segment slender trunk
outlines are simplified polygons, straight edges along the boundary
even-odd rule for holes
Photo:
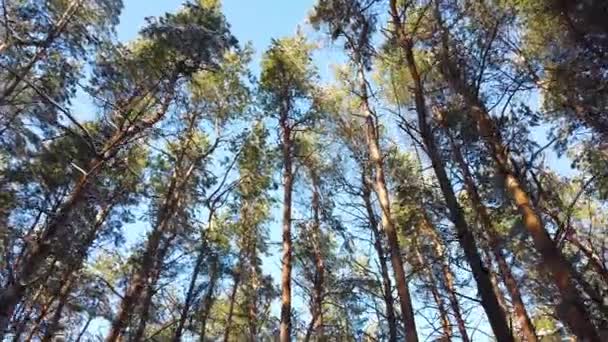
[[[404,30],[395,0],[390,0],[391,14],[395,27],[396,37],[404,53],[407,66],[414,85],[415,104],[418,117],[419,130],[431,162],[451,216],[451,220],[455,226],[460,244],[464,251],[466,259],[470,265],[481,296],[482,305],[486,313],[498,342],[506,341],[513,342],[513,337],[509,328],[505,314],[499,304],[495,294],[486,268],[483,263],[477,248],[477,244],[473,235],[469,228],[445,170],[445,166],[437,148],[432,132],[429,126],[423,86],[417,67],[413,51],[413,43]]]
[[[163,263],[166,252],[172,239],[168,239],[164,244],[163,250],[159,252],[151,279],[147,282],[139,304],[140,308],[139,307],[140,316],[139,323],[132,341],[144,341],[145,330],[150,314],[150,309],[152,305],[152,300],[155,293],[155,288],[162,271]]]
[[[392,294],[391,282],[385,253],[383,248],[381,231],[378,228],[378,224],[371,200],[371,186],[368,181],[366,172],[363,172],[362,179],[363,184],[362,189],[362,195],[369,222],[369,226],[374,236],[374,247],[378,256],[378,261],[380,265],[383,287],[383,298],[385,302],[386,319],[389,329],[389,342],[397,342],[397,323],[394,310],[394,302]]]
[[[205,254],[204,247],[203,245],[198,254],[194,267],[186,296],[184,300],[184,305],[181,311],[175,331],[173,339],[173,342],[180,342],[182,338],[183,331],[190,309],[192,303],[194,299],[196,284],[199,274],[203,265],[204,258]]]
[[[47,301],[40,311],[35,321],[33,322],[31,331],[26,339],[27,341],[31,341],[38,332],[42,330],[42,323],[51,309],[53,305],[59,296],[64,286],[65,279],[62,277],[61,284],[59,290],[54,293],[52,297]],[[17,342],[21,340],[21,335],[25,327],[25,321],[21,326],[17,328],[12,341]]]
[[[85,324],[75,340],[75,342],[79,342],[82,338],[88,329],[88,328],[90,325],[90,324],[94,318],[94,316],[90,315],[89,315]]]
[[[176,162],[176,166],[171,178],[164,201],[159,210],[156,226],[149,236],[144,253],[141,258],[141,262],[131,279],[130,283],[125,295],[122,300],[118,313],[112,323],[110,331],[106,338],[106,342],[111,342],[118,341],[122,332],[128,321],[130,315],[138,301],[144,288],[154,269],[155,263],[159,254],[163,236],[168,229],[170,229],[170,224],[181,205],[183,188],[187,184],[196,164],[196,161],[191,163],[189,167],[182,174],[181,170],[188,144]]]
[[[200,322],[201,322],[200,331],[200,342],[206,342],[205,338],[206,336],[206,326],[209,314],[215,298],[214,294],[216,284],[219,278],[219,271],[216,258],[212,257],[210,264],[210,277],[207,289],[202,302],[202,306]]]
[[[257,243],[255,243],[258,234],[252,234],[252,239],[253,241],[249,258],[250,267],[249,274],[250,290],[248,296],[248,315],[249,337],[249,341],[253,342],[257,341],[258,329],[258,314],[257,307],[258,295],[259,281],[258,277],[257,250]]]
[[[482,202],[479,192],[468,167],[459,149],[450,133],[446,131],[449,137],[454,158],[462,172],[466,189],[472,204],[475,209],[478,219],[482,226],[483,235],[488,242],[490,248],[497,263],[502,281],[509,293],[513,306],[518,325],[528,342],[537,342],[537,338],[535,330],[522,298],[518,282],[513,275],[500,245],[498,235],[485,206]]]
[[[152,299],[154,294],[154,281],[147,284],[144,291],[141,296],[139,308],[140,315],[138,324],[132,339],[132,341],[143,341],[145,333],[145,329],[149,318],[150,308],[152,303]]]
[[[493,287],[495,293],[499,303],[504,312],[506,313],[509,324],[512,330],[511,314],[511,310],[509,305],[499,285],[498,275],[494,272],[493,267],[494,264],[490,253],[486,248],[482,248],[482,256],[485,264],[488,265],[488,270],[489,274]]]
[[[437,233],[436,229],[432,226],[428,218],[425,213],[423,216],[422,228],[428,235],[441,267],[442,280],[445,287],[452,312],[455,318],[460,336],[463,342],[468,342],[470,341],[466,327],[466,323],[461,311],[460,304],[457,295],[454,279],[454,273],[449,265],[445,251],[445,245],[442,239]]]
[[[72,288],[73,282],[73,278],[70,277],[62,287],[58,303],[48,327],[47,328],[41,342],[50,342],[53,338],[57,331],[59,327],[64,308]]]
[[[12,283],[0,291],[0,339],[3,337],[15,307],[23,297],[27,288],[26,284],[30,283],[36,275],[53,248],[66,248],[51,245],[51,241],[56,235],[69,221],[71,213],[84,196],[89,187],[89,180],[96,172],[101,164],[101,160],[94,159],[88,174],[82,176],[68,199],[61,207],[51,222],[36,241],[32,245],[22,259],[20,269]]]
[[[575,246],[587,257],[588,261],[595,270],[598,275],[602,278],[604,284],[608,286],[608,271],[605,266],[604,263],[593,249],[589,246],[583,243],[574,233],[575,232],[571,232],[566,235],[566,240],[573,244]]]
[[[234,282],[232,290],[230,297],[229,308],[228,314],[225,326],[225,331],[224,335],[223,342],[228,342],[229,340],[231,330],[232,326],[232,322],[234,311],[234,307],[239,286],[240,282],[241,274],[240,266],[237,266],[236,273],[234,277]]]
[[[530,196],[512,169],[508,150],[502,139],[500,132],[485,106],[470,86],[461,77],[457,68],[449,58],[447,37],[444,33],[443,46],[440,59],[440,70],[451,89],[462,97],[477,125],[477,129],[495,163],[497,172],[504,180],[504,186],[516,205],[521,216],[523,225],[531,236],[535,247],[541,256],[541,262],[552,277],[555,285],[560,292],[562,301],[559,308],[560,315],[575,335],[584,340],[593,341],[600,341],[599,336],[575,284],[572,265],[565,258],[546,230],[540,215],[532,203]]]
[[[414,242],[414,253],[416,268],[421,274],[422,279],[426,278],[427,286],[437,306],[441,323],[443,334],[442,338],[439,340],[446,342],[452,340],[452,330],[448,313],[446,308],[438,286],[438,282],[433,272],[432,266],[431,268],[430,263],[424,260],[416,239]],[[464,341],[468,341],[468,336],[467,339],[462,338]]]
[[[162,231],[159,227],[153,231],[148,240],[146,249],[142,257],[142,261],[135,274],[131,279],[130,284],[122,300],[118,313],[112,323],[110,331],[106,338],[106,342],[110,342],[119,341],[123,330],[126,325],[131,314],[145,287],[147,279],[152,270],[153,262],[153,252],[157,249],[161,239]]]
[[[375,176],[373,183],[373,187],[378,199],[380,205],[382,225],[387,237],[393,270],[400,301],[401,313],[405,328],[405,338],[407,342],[417,342],[418,340],[414,316],[414,312],[410,294],[404,270],[398,238],[391,213],[390,200],[385,179],[383,157],[380,149],[378,132],[376,124],[375,115],[369,104],[367,85],[365,78],[363,66],[360,65],[358,70],[359,82],[359,87],[362,113],[365,117],[366,133],[366,141],[371,164],[374,170]]]
[[[324,283],[325,267],[320,244],[321,244],[320,218],[319,214],[320,210],[319,180],[315,172],[312,171],[311,174],[313,189],[313,194],[311,203],[313,211],[312,241],[316,272],[314,281],[313,298],[312,330],[316,338],[322,340],[323,338],[323,311]]]
[[[288,120],[288,111],[284,108],[280,121],[282,140],[282,148],[284,169],[283,176],[283,183],[284,187],[283,198],[282,229],[282,240],[283,248],[282,263],[281,286],[282,287],[281,304],[280,342],[287,342],[291,341],[291,283],[292,261],[291,211],[292,203],[293,181],[292,150],[292,132]]]

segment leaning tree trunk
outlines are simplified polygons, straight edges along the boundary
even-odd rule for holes
[[[568,262],[548,233],[544,226],[541,216],[532,203],[530,196],[512,169],[510,162],[508,150],[495,123],[488,112],[485,106],[476,94],[459,75],[458,70],[449,59],[446,39],[444,38],[443,49],[440,60],[442,74],[452,90],[463,98],[472,117],[476,121],[478,131],[493,159],[497,172],[504,180],[504,186],[516,205],[520,213],[523,225],[532,237],[535,247],[541,256],[541,261],[544,267],[552,276],[555,284],[561,295],[562,302],[559,307],[560,316],[564,320],[575,335],[584,340],[599,341],[599,336],[575,284],[572,265]]]
[[[368,151],[371,163],[374,169],[375,176],[373,186],[379,202],[381,210],[382,225],[386,233],[391,257],[391,261],[400,301],[401,311],[403,322],[405,326],[405,340],[408,342],[417,342],[418,340],[414,316],[414,312],[410,294],[404,270],[398,238],[391,213],[390,202],[384,171],[384,163],[379,144],[379,138],[376,124],[375,115],[369,104],[367,85],[362,64],[358,69],[359,79],[359,94],[362,106],[361,111],[365,118],[365,128]]]
[[[452,312],[455,318],[460,336],[463,342],[468,342],[470,341],[466,327],[466,323],[461,310],[460,303],[458,299],[454,282],[455,277],[447,259],[449,255],[446,255],[444,242],[438,234],[435,227],[432,226],[425,212],[423,215],[422,227],[429,237],[437,258],[440,263],[442,279],[445,287]]]
[[[218,281],[220,277],[219,272],[219,266],[216,259],[212,259],[210,267],[210,277],[206,292],[203,298],[201,306],[202,306],[200,318],[200,330],[199,342],[206,342],[206,337],[207,323],[215,298],[215,288]]]
[[[366,172],[363,172],[362,179],[363,184],[362,189],[362,196],[366,210],[370,228],[374,237],[374,247],[378,256],[378,261],[380,265],[380,269],[382,278],[383,290],[383,298],[385,302],[386,318],[389,329],[389,342],[397,342],[397,323],[394,310],[394,303],[392,293],[391,282],[386,257],[383,246],[382,236],[380,230],[379,231],[375,212],[372,205],[371,196],[371,190],[372,186],[368,183]]]
[[[418,125],[422,139],[431,162],[451,216],[451,220],[455,226],[459,242],[463,249],[466,259],[470,265],[480,293],[482,304],[498,341],[514,341],[504,312],[500,306],[495,294],[486,268],[481,259],[474,236],[465,219],[463,211],[458,202],[450,181],[445,170],[445,166],[437,148],[432,131],[429,125],[423,85],[418,71],[413,52],[413,42],[408,36],[402,23],[400,15],[397,9],[396,0],[390,0],[391,14],[395,27],[395,37],[400,45],[405,57],[406,64],[413,82],[415,106],[418,117]]]
[[[453,156],[463,175],[465,186],[471,202],[476,211],[477,216],[482,228],[482,234],[487,240],[494,257],[497,263],[501,278],[503,283],[507,289],[513,305],[515,315],[519,326],[528,342],[537,342],[537,338],[535,330],[522,298],[518,282],[513,275],[501,248],[497,232],[493,224],[486,208],[482,201],[468,166],[465,161],[458,146],[457,146],[449,132],[446,130],[450,141]]]
[[[324,283],[325,267],[320,244],[321,244],[320,219],[320,206],[319,181],[314,170],[311,174],[313,189],[312,206],[313,212],[312,239],[316,273],[314,276],[313,303],[313,310],[310,330],[315,335],[316,339],[323,340],[323,313]]]
[[[119,312],[114,319],[109,333],[106,338],[106,342],[113,342],[118,341],[126,324],[146,285],[148,279],[153,271],[157,253],[161,244],[163,235],[169,227],[171,221],[175,215],[180,205],[182,188],[187,182],[194,168],[193,163],[183,175],[179,175],[180,172],[174,171],[167,193],[165,200],[159,212],[157,224],[148,239],[145,250],[141,258],[141,262],[131,280],[125,295],[122,300]],[[181,177],[179,184],[178,177]]]
[[[448,313],[446,309],[445,304],[439,289],[439,285],[431,266],[430,268],[431,263],[424,259],[418,245],[417,237],[416,237],[414,249],[415,265],[417,270],[420,274],[420,278],[426,278],[427,286],[437,306],[437,310],[440,318],[443,335],[440,341],[448,342],[452,340],[452,330]]]
[[[139,323],[133,338],[134,341],[143,341],[146,327],[149,319],[150,309],[152,305],[152,300],[155,293],[155,288],[162,273],[164,261],[166,255],[176,234],[173,232],[171,237],[162,242],[162,246],[157,253],[155,263],[151,275],[145,285],[145,289],[140,297],[139,310],[140,315],[139,319]]]

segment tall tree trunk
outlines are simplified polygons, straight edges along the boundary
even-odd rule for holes
[[[538,340],[536,336],[535,330],[522,298],[518,282],[513,275],[501,248],[497,232],[492,222],[486,207],[483,203],[478,190],[468,166],[465,161],[459,148],[450,133],[446,127],[446,132],[449,138],[451,145],[452,154],[463,175],[465,186],[471,202],[476,211],[477,217],[482,227],[482,234],[488,242],[490,248],[497,263],[502,281],[509,293],[513,306],[518,325],[528,342],[535,342]]]
[[[390,277],[386,257],[383,246],[381,231],[379,230],[375,212],[372,205],[371,196],[372,187],[367,178],[367,172],[363,170],[362,179],[362,196],[366,210],[370,228],[374,237],[374,247],[378,256],[378,261],[380,265],[383,287],[383,298],[385,302],[386,319],[389,329],[389,342],[397,342],[397,323],[394,310],[394,304]]]
[[[282,110],[280,121],[282,140],[282,153],[284,170],[283,173],[283,201],[282,224],[282,241],[283,247],[282,264],[281,285],[282,289],[281,302],[280,341],[281,342],[291,342],[291,288],[292,254],[291,215],[293,184],[292,147],[292,133],[288,118],[288,111],[286,108]]]
[[[464,317],[463,317],[454,282],[455,276],[449,264],[448,257],[445,252],[445,245],[442,239],[439,235],[436,230],[431,224],[429,219],[425,213],[423,214],[422,229],[430,238],[431,243],[441,268],[442,280],[445,287],[452,312],[455,318],[460,336],[463,342],[468,342],[470,341],[466,327],[466,323]]]
[[[390,252],[392,265],[400,301],[402,318],[405,326],[405,338],[407,342],[417,342],[418,338],[415,323],[413,306],[405,275],[398,238],[391,213],[390,200],[385,179],[383,157],[380,149],[378,132],[376,124],[375,115],[369,104],[368,91],[363,66],[358,66],[359,87],[362,113],[365,117],[366,133],[366,137],[370,160],[374,170],[375,176],[373,186],[379,202],[381,210],[382,225],[386,233]]]
[[[452,330],[448,313],[445,306],[442,296],[439,290],[439,285],[431,267],[428,266],[432,263],[424,260],[418,244],[417,238],[415,238],[413,251],[414,249],[415,264],[417,271],[420,272],[420,276],[427,284],[427,286],[437,306],[442,327],[443,335],[440,341],[446,342],[452,340]]]
[[[459,68],[450,60],[447,34],[444,30],[440,60],[440,70],[448,85],[454,92],[462,97],[472,117],[476,122],[478,131],[488,150],[495,164],[497,173],[504,179],[504,187],[516,205],[521,216],[523,225],[532,237],[535,247],[541,256],[541,261],[544,267],[552,276],[555,284],[561,295],[562,301],[559,308],[560,315],[575,335],[584,340],[599,341],[599,336],[584,305],[583,301],[575,285],[573,273],[573,266],[567,261],[550,236],[544,226],[541,216],[533,205],[530,196],[512,169],[508,150],[502,139],[500,132],[485,106],[476,93],[460,76]],[[437,19],[441,21],[440,15],[437,10]]]
[[[223,342],[229,342],[230,333],[232,328],[232,323],[234,311],[235,301],[236,303],[236,297],[240,283],[241,275],[241,267],[242,266],[238,265],[234,277],[234,282],[232,290],[230,297],[228,314],[225,326],[225,330],[223,340]]]
[[[482,305],[486,313],[498,342],[506,341],[513,342],[513,337],[509,328],[505,314],[499,304],[495,294],[486,268],[483,263],[477,248],[477,244],[472,232],[469,228],[445,170],[445,166],[437,148],[432,132],[429,125],[423,85],[418,71],[413,52],[413,42],[406,32],[397,9],[396,0],[390,0],[391,14],[395,27],[396,38],[405,56],[405,61],[414,85],[415,106],[418,117],[419,130],[428,155],[430,159],[453,222],[455,226],[460,244],[464,251],[466,259],[470,265],[481,296]]]
[[[26,284],[31,283],[31,278],[35,277],[38,271],[54,247],[58,248],[60,247],[51,245],[51,240],[55,237],[59,230],[69,222],[69,217],[72,211],[81,200],[88,189],[90,177],[95,174],[101,161],[95,160],[92,167],[87,175],[83,175],[77,184],[68,200],[62,205],[58,212],[53,218],[51,222],[36,241],[32,245],[23,257],[19,270],[15,277],[14,281],[0,291],[0,341],[7,328],[15,307],[23,297],[27,288]]]

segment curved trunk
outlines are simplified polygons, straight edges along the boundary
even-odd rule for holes
[[[0,340],[2,339],[14,310],[15,306],[21,301],[27,289],[26,284],[31,283],[31,278],[36,276],[41,266],[46,260],[53,249],[65,249],[65,246],[50,244],[69,223],[71,214],[88,193],[92,182],[108,160],[110,160],[125,141],[157,123],[165,114],[170,104],[174,89],[165,95],[158,111],[148,119],[123,128],[112,136],[105,144],[101,152],[89,161],[85,173],[79,179],[67,200],[62,204],[39,238],[34,242],[22,259],[20,268],[13,281],[0,290]],[[176,79],[171,79],[171,85],[175,84]],[[60,243],[65,241],[61,239],[55,239]]]
[[[323,290],[325,269],[323,257],[320,245],[321,241],[320,222],[320,215],[319,217],[320,207],[319,181],[314,171],[311,174],[313,189],[313,195],[311,203],[312,204],[313,214],[312,240],[316,272],[314,281],[313,298],[312,330],[317,339],[323,340],[323,299],[324,295]]]

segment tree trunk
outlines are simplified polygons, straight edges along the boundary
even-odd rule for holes
[[[488,242],[495,260],[496,260],[502,281],[509,293],[514,308],[514,312],[519,327],[522,331],[528,342],[534,342],[538,341],[535,330],[522,298],[518,282],[513,275],[501,248],[498,236],[487,210],[481,199],[479,192],[471,174],[470,170],[453,138],[450,133],[446,128],[454,158],[463,175],[466,190],[477,215],[477,217],[482,226],[482,234]]]
[[[293,184],[292,147],[292,135],[291,128],[288,121],[288,111],[284,109],[280,119],[280,123],[282,139],[282,149],[284,169],[283,176],[283,183],[284,187],[283,196],[282,229],[282,240],[283,248],[282,263],[281,286],[282,290],[281,303],[280,342],[291,342],[291,288],[292,254],[291,215]]]
[[[72,192],[70,197],[61,207],[50,223],[37,240],[32,245],[23,257],[19,270],[13,282],[0,291],[0,340],[8,326],[15,307],[23,297],[27,288],[26,284],[30,283],[32,278],[36,276],[37,272],[48,256],[51,252],[53,248],[66,248],[51,245],[51,241],[56,235],[60,229],[68,224],[71,212],[82,199],[88,190],[90,178],[95,175],[102,161],[94,158],[89,173],[83,175]]]
[[[139,310],[140,314],[140,320],[133,339],[135,341],[143,341],[148,320],[149,320],[150,310],[152,304],[152,300],[155,293],[155,288],[161,275],[165,256],[175,235],[174,233],[173,236],[164,241],[162,246],[157,255],[155,265],[150,278],[146,283],[144,292],[140,296]]]
[[[219,278],[219,271],[216,259],[212,259],[211,264],[210,277],[208,286],[202,304],[202,309],[200,321],[201,321],[200,332],[200,342],[206,342],[206,326],[210,311],[213,304],[215,298],[214,293],[216,284]]]
[[[320,244],[321,244],[320,218],[319,214],[320,210],[319,180],[315,172],[311,170],[311,174],[313,189],[313,194],[311,203],[313,212],[312,239],[316,272],[314,281],[313,298],[312,330],[316,339],[323,340],[323,315],[324,281],[325,267]]]
[[[376,124],[375,115],[370,106],[368,100],[368,94],[363,67],[361,64],[358,71],[359,77],[359,85],[362,114],[365,116],[366,133],[366,137],[370,160],[375,172],[375,178],[373,183],[373,187],[377,196],[380,205],[382,225],[387,237],[393,270],[399,296],[401,309],[402,318],[405,326],[405,338],[407,342],[417,342],[418,340],[414,316],[414,312],[404,270],[398,238],[391,213],[390,200],[385,179],[383,159],[379,144],[379,138]]]
[[[64,308],[70,293],[72,286],[73,282],[73,278],[70,277],[66,282],[61,288],[58,305],[55,309],[53,316],[46,330],[41,342],[50,342],[53,338],[57,331],[59,327]]]
[[[158,220],[156,226],[149,236],[146,248],[141,258],[141,262],[137,270],[131,279],[130,284],[121,302],[121,306],[117,315],[113,321],[109,334],[106,338],[106,342],[113,342],[118,341],[123,329],[126,325],[129,317],[139,299],[148,279],[152,273],[155,264],[157,253],[161,244],[163,235],[169,227],[171,221],[175,215],[181,201],[181,191],[183,186],[187,181],[193,169],[194,163],[188,168],[184,175],[178,175],[179,162],[174,172],[163,204],[158,215]],[[178,177],[181,176],[181,183],[178,184]]]
[[[198,254],[191,277],[188,289],[186,296],[184,300],[184,305],[180,313],[177,326],[174,333],[173,342],[180,342],[182,338],[183,330],[184,329],[190,308],[194,299],[196,283],[201,269],[202,268],[205,254],[204,246],[201,246],[201,249]]]
[[[453,190],[437,147],[431,130],[429,126],[423,86],[416,64],[413,52],[413,43],[404,30],[395,0],[390,0],[391,14],[395,27],[395,35],[403,51],[408,69],[414,85],[415,105],[418,116],[418,124],[421,136],[431,162],[451,216],[451,220],[455,226],[459,242],[463,249],[467,260],[470,265],[480,293],[482,304],[498,341],[513,341],[513,337],[507,323],[506,316],[500,306],[493,290],[491,281],[477,249],[477,244],[474,237],[465,220],[464,215]]]
[[[414,251],[415,263],[417,271],[420,272],[420,276],[422,279],[426,278],[427,286],[437,306],[442,327],[443,335],[440,341],[447,342],[452,340],[452,330],[448,313],[445,306],[442,296],[439,290],[438,283],[431,266],[432,263],[425,261],[419,248],[417,238],[414,239]],[[463,337],[463,341],[468,341],[468,336],[465,340]],[[465,332],[465,337],[466,336],[466,329]]]
[[[600,341],[599,336],[584,305],[583,301],[575,285],[572,265],[567,261],[550,236],[545,228],[540,215],[533,206],[530,196],[513,171],[509,160],[509,152],[503,141],[499,130],[481,100],[465,81],[461,79],[458,69],[449,58],[447,37],[444,36],[440,60],[441,72],[451,89],[463,98],[472,117],[477,122],[477,129],[495,163],[497,172],[504,180],[504,188],[510,194],[520,213],[523,225],[532,237],[535,247],[541,256],[541,261],[544,267],[551,275],[561,295],[562,302],[560,308],[561,316],[575,335],[584,340],[593,341]]]
[[[234,282],[230,298],[228,315],[226,321],[223,342],[228,342],[229,340],[231,330],[232,326],[232,322],[234,311],[234,307],[239,286],[240,282],[241,274],[240,275],[241,269],[240,271],[241,266],[238,264],[234,278]]]
[[[397,324],[394,309],[394,303],[392,293],[391,282],[383,246],[381,231],[378,228],[378,224],[371,200],[371,191],[372,187],[367,178],[367,172],[364,171],[362,175],[362,196],[366,210],[369,222],[369,226],[374,236],[374,247],[378,256],[378,261],[380,265],[383,287],[383,298],[385,302],[386,318],[389,329],[389,342],[397,342]]]
[[[259,284],[257,258],[257,243],[255,243],[258,234],[252,234],[253,245],[251,248],[249,259],[250,266],[249,275],[250,290],[248,296],[248,315],[249,337],[249,342],[256,342],[258,333],[258,313],[257,309],[258,293]]]
[[[466,323],[461,311],[460,304],[457,295],[456,288],[454,282],[454,274],[449,264],[448,257],[445,252],[445,245],[442,239],[437,233],[436,229],[432,226],[426,214],[423,214],[422,228],[428,235],[441,267],[442,279],[445,287],[452,312],[455,318],[460,336],[463,342],[468,342],[470,341],[466,327]]]

